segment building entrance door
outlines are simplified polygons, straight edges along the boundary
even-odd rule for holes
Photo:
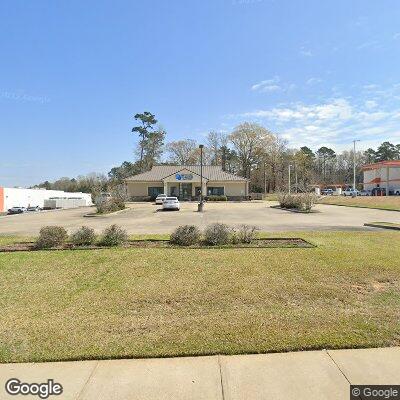
[[[181,200],[191,200],[192,194],[192,183],[181,183],[180,188],[180,196],[179,196]]]

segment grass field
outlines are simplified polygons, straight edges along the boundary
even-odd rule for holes
[[[248,353],[310,349],[400,345],[400,264],[399,231],[377,232],[328,232],[300,233],[302,237],[319,246],[312,249],[117,249],[0,254],[0,362],[11,362],[80,359]]]
[[[355,198],[342,196],[326,196],[317,201],[318,203],[353,207],[362,207],[379,209],[388,210],[393,210],[400,211],[400,196],[382,196],[384,197],[376,196],[360,196]]]

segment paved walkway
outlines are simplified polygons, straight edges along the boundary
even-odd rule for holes
[[[278,399],[287,400],[298,400],[329,399],[340,400],[349,398],[349,384],[400,384],[400,347],[393,348],[301,352],[258,355],[224,356],[123,360],[68,362],[32,364],[0,364],[0,399],[30,398],[26,396],[10,396],[5,393],[4,384],[11,377],[19,379],[24,382],[44,382],[51,378],[63,385],[63,395],[49,397],[54,399],[115,400],[240,400]]]

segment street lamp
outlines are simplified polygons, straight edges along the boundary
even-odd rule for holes
[[[198,212],[202,212],[203,210],[204,205],[203,198],[203,151],[204,145],[200,144],[199,146],[200,152],[200,193],[200,201],[198,205]]]
[[[356,189],[356,142],[358,142],[361,140],[353,140],[353,186],[354,192]]]
[[[290,164],[289,163],[289,168],[288,183],[288,193],[291,194],[291,169],[292,165]]]

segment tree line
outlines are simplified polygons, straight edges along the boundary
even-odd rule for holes
[[[286,140],[259,124],[250,122],[240,123],[231,133],[212,131],[206,135],[203,152],[203,163],[209,165],[220,165],[224,170],[250,179],[250,190],[254,192],[273,192],[287,187],[289,164],[291,168],[293,185],[304,187],[314,184],[336,184],[351,183],[353,178],[353,150],[347,150],[337,153],[331,148],[324,146],[314,150],[306,146],[296,149],[290,148]],[[131,132],[139,137],[135,153],[135,160],[123,162],[120,166],[112,168],[106,176],[99,174],[92,174],[74,179],[62,178],[52,183],[46,182],[35,186],[70,191],[84,191],[95,192],[120,185],[128,177],[149,170],[155,165],[195,165],[200,163],[200,154],[199,143],[192,139],[185,139],[166,142],[166,132],[158,122],[154,114],[147,112],[135,114],[134,119],[136,123]],[[395,145],[389,142],[384,142],[376,149],[370,148],[363,152],[358,150],[355,156],[358,182],[362,181],[361,165],[382,161],[400,159],[400,144]]]

